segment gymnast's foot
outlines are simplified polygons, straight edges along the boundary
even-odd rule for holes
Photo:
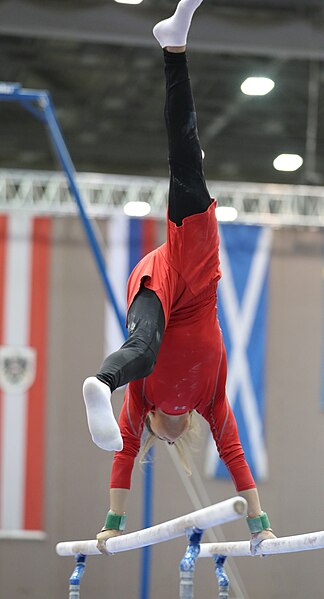
[[[158,23],[155,26],[153,30],[153,34],[162,48],[166,48],[185,47],[187,42],[187,36],[189,31],[192,18],[194,13],[203,0],[180,0],[180,1],[174,14],[169,18]]]
[[[94,443],[99,447],[107,451],[121,451],[123,448],[123,442],[118,425],[116,421],[112,410],[110,398],[111,392],[108,386],[95,377],[89,377],[84,381],[83,388],[83,395],[87,414],[88,426]]]

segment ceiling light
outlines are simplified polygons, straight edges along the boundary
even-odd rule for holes
[[[276,170],[283,171],[292,172],[297,170],[301,167],[303,163],[303,159],[300,155],[294,154],[281,154],[273,161],[273,165]]]
[[[136,217],[143,217],[149,214],[151,210],[151,207],[149,203],[142,201],[131,201],[124,205],[124,213],[129,216]]]
[[[216,208],[216,216],[218,221],[221,222],[230,222],[236,220],[236,219],[238,215],[238,211],[233,207],[220,206]]]
[[[144,0],[115,0],[116,2],[124,4],[130,4],[134,5],[139,4]]]
[[[275,87],[275,83],[271,79],[263,77],[249,77],[243,82],[241,86],[241,90],[245,95],[256,96],[263,96],[269,93]]]

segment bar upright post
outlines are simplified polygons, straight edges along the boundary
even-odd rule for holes
[[[226,560],[226,556],[220,555],[214,555],[213,558],[214,558],[215,570],[218,582],[218,599],[228,599],[229,595],[229,579],[225,571],[224,565]]]
[[[194,599],[194,576],[195,566],[200,550],[200,542],[203,534],[203,530],[196,528],[186,529],[186,535],[189,543],[184,556],[180,563],[180,599]]]
[[[79,553],[75,557],[75,567],[73,572],[69,580],[69,599],[80,599],[80,582],[85,570],[86,555]]]

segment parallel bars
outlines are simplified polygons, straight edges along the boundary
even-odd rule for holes
[[[228,599],[229,587],[229,581],[224,568],[225,561],[228,556],[252,556],[249,541],[199,544],[203,533],[206,528],[239,519],[247,514],[247,502],[239,496],[225,501],[143,530],[109,539],[106,543],[106,549],[109,554],[140,548],[173,539],[182,535],[186,535],[189,542],[186,552],[180,564],[180,599],[193,599],[193,583],[196,561],[198,557],[213,557],[219,588],[219,598]],[[324,530],[300,535],[264,540],[256,550],[255,555],[266,555],[287,553],[320,549],[324,549]],[[74,541],[57,543],[56,550],[59,556],[76,556],[76,565],[70,580],[70,599],[80,599],[80,580],[84,572],[86,555],[95,555],[100,554],[96,539],[87,541]]]
[[[247,510],[246,501],[240,497],[236,497],[177,518],[146,529],[109,539],[106,543],[107,552],[113,554],[118,552],[131,550],[166,541],[186,534],[186,530],[192,528],[204,530],[208,528],[241,518],[245,515]],[[57,543],[56,552],[61,556],[75,555],[79,553],[86,555],[96,555],[101,553],[96,546],[98,541],[92,540],[86,541],[74,541]]]

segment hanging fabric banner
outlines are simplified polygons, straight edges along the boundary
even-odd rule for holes
[[[238,225],[224,225],[220,227],[221,243],[221,260],[222,276],[218,291],[218,313],[226,347],[228,363],[227,394],[236,418],[245,455],[256,480],[265,480],[268,474],[268,465],[264,434],[265,368],[267,334],[267,311],[269,268],[271,248],[271,231],[269,227]],[[208,477],[223,478],[229,476],[225,467],[220,460],[213,440],[210,435],[207,451],[205,472]]]
[[[44,531],[45,429],[48,295],[51,222],[49,218],[37,218],[16,213],[10,216],[0,216],[0,527],[2,536],[31,531]]]
[[[142,257],[157,247],[160,242],[159,238],[161,225],[154,219],[147,218],[145,219],[127,218],[122,215],[118,215],[109,219],[107,225],[107,251],[106,256],[107,270],[121,313],[126,315],[126,290],[128,277],[135,266]],[[106,317],[105,356],[118,349],[124,343],[124,338],[112,307],[107,303]]]

